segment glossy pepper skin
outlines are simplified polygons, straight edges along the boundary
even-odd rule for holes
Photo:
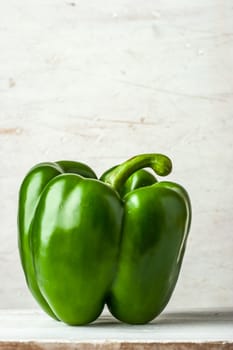
[[[105,303],[113,315],[124,323],[141,324],[149,322],[163,310],[170,298],[179,274],[191,221],[191,204],[187,193],[183,187],[173,182],[158,182],[154,176],[142,168],[151,167],[160,177],[170,173],[172,166],[170,159],[162,154],[143,154],[135,157],[105,172],[98,181],[92,169],[82,163],[63,161],[52,163],[41,163],[32,168],[25,178],[20,188],[18,217],[19,245],[21,260],[28,286],[36,299],[45,311],[54,318],[72,325],[82,325],[94,321],[101,313]]]

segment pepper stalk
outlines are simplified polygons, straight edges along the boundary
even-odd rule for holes
[[[171,173],[172,169],[172,164],[171,160],[166,155],[153,153],[151,154],[143,154],[135,156],[124,162],[115,168],[105,177],[104,181],[108,184],[118,192],[119,192],[126,180],[135,172],[140,169],[148,167],[154,170],[155,173],[160,176],[165,176]]]

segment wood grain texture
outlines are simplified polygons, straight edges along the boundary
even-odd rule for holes
[[[150,152],[159,152],[167,154],[174,160],[174,172],[168,179],[182,183],[190,193],[193,207],[193,222],[184,263],[175,293],[168,307],[172,310],[177,307],[233,306],[233,279],[232,262],[233,240],[232,232],[233,186],[232,178],[233,132],[233,9],[231,0],[164,1],[96,0],[85,1],[67,0],[39,0],[35,2],[28,0],[9,0],[0,3],[0,156],[1,162],[0,185],[1,204],[0,217],[1,226],[0,235],[0,277],[2,282],[0,288],[0,308],[37,307],[26,288],[17,253],[17,230],[16,225],[18,189],[25,173],[36,163],[44,160],[75,159],[86,162],[96,170],[99,175],[107,168],[137,153]]]
[[[194,343],[185,342],[171,343],[173,342],[162,343],[156,342],[158,343],[119,343],[115,342],[107,343],[106,342],[90,344],[84,343],[60,343],[52,342],[54,343],[22,342],[0,342],[0,349],[3,350],[233,350],[233,344],[224,342],[216,342]]]

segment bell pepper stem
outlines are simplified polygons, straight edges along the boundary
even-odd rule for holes
[[[151,154],[144,154],[138,155],[124,162],[118,166],[106,176],[105,181],[107,183],[118,192],[127,179],[136,171],[140,169],[148,167],[153,169],[156,174],[160,176],[166,176],[171,172],[172,168],[172,163],[170,159],[166,156],[162,154]]]

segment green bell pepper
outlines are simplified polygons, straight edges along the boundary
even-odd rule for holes
[[[83,163],[64,161],[53,163],[41,163],[32,168],[26,176],[20,188],[18,216],[18,238],[20,257],[28,286],[36,300],[51,317],[72,325],[82,325],[94,321],[101,313],[105,304],[116,318],[126,323],[137,324],[147,323],[159,314],[167,304],[174,289],[179,274],[191,221],[191,204],[187,193],[183,187],[173,182],[158,182],[154,176],[143,168],[150,167],[160,176],[168,175],[172,168],[171,160],[163,154],[144,154],[135,157],[109,170],[98,180],[93,170]]]

